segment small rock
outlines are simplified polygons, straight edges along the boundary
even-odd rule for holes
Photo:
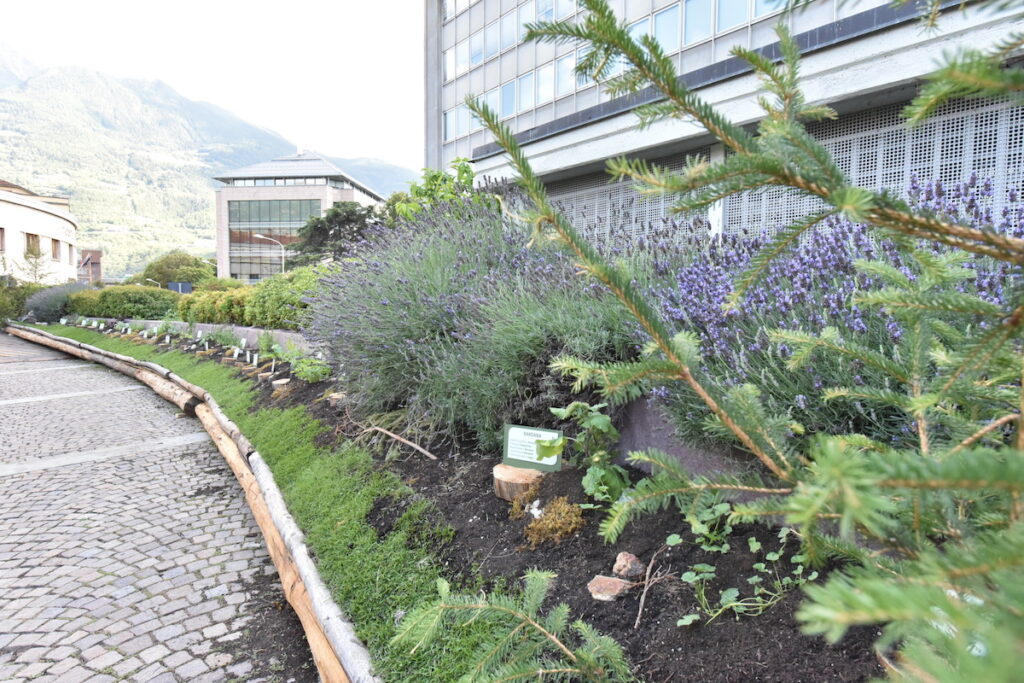
[[[613,601],[626,594],[634,585],[630,582],[616,577],[612,577],[597,575],[586,585],[594,600],[607,601]]]
[[[272,380],[272,385],[275,387],[282,387],[286,385],[290,382],[290,378],[286,378],[282,379]]]
[[[618,576],[630,579],[636,579],[641,577],[646,573],[646,568],[642,562],[634,555],[628,552],[620,552],[617,557],[613,569],[613,573]]]
[[[257,376],[259,381],[265,381],[269,379],[272,375],[272,373],[268,372],[260,372]]]

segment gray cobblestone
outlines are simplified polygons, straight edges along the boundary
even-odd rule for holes
[[[237,641],[251,612],[242,571],[274,572],[237,482],[210,442],[154,448],[153,439],[202,432],[198,420],[176,417],[177,410],[146,389],[0,405],[0,466],[17,467],[0,478],[0,680],[36,679],[62,682],[125,680],[144,681],[227,680],[226,665],[239,672],[253,671],[253,664],[212,650],[213,642]],[[0,401],[126,387],[135,381],[96,365],[45,371],[69,360],[64,355],[0,334]],[[132,446],[127,450],[76,464],[60,459],[68,454],[90,452],[105,446]]]

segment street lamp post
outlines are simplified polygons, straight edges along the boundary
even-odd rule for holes
[[[161,284],[157,281],[149,278],[145,278],[145,281],[151,282],[157,285],[158,288],[162,288]]]
[[[285,273],[285,246],[280,242],[276,239],[270,238],[261,234],[254,234],[253,236],[254,238],[266,240],[275,243],[281,247],[282,257],[282,274]]]

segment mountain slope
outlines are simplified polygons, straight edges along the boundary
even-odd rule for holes
[[[0,65],[0,177],[42,194],[58,194],[70,197],[73,212],[80,222],[79,247],[102,247],[106,274],[116,276],[139,270],[151,257],[176,247],[199,253],[212,253],[214,246],[214,174],[294,152],[295,147],[279,135],[250,124],[214,105],[186,99],[164,83],[110,78],[98,72],[75,68],[50,69],[37,73],[9,59]],[[371,160],[337,160],[338,165],[383,194],[404,187],[409,171]]]

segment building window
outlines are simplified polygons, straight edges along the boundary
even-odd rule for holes
[[[53,261],[60,261],[60,241],[56,239],[51,239],[51,257]]]
[[[755,0],[755,16],[759,17],[779,10],[783,9],[785,5],[785,0]]]
[[[708,38],[711,34],[712,12],[712,0],[685,0],[684,35],[686,45]]]
[[[550,63],[537,70],[536,74],[537,86],[537,104],[542,105],[554,99],[554,64]]]
[[[38,255],[41,254],[39,235],[27,233],[25,234],[26,254]]]
[[[68,265],[73,266],[75,265],[74,252],[74,245],[69,244],[67,249],[68,255]]]
[[[733,28],[747,21],[748,4],[747,0],[718,0],[717,25],[716,30],[720,32]]]
[[[513,47],[516,43],[517,29],[516,12],[514,10],[501,17],[501,51]]]
[[[654,15],[654,36],[667,55],[680,49],[680,12],[678,4]]]
[[[534,74],[531,72],[519,77],[518,82],[518,111],[522,112],[527,110],[533,108],[535,100],[534,85]]]
[[[574,72],[575,62],[575,54],[570,54],[558,59],[556,63],[556,96],[560,97],[572,93],[575,87],[576,79]]]
[[[535,5],[534,0],[530,0],[519,7],[519,31],[518,40],[522,41],[526,34],[526,30],[525,27],[527,23],[533,23],[535,20]]]
[[[576,0],[556,0],[555,6],[556,8],[556,15],[558,19],[562,19],[576,11]]]
[[[501,109],[500,113],[502,118],[513,116],[516,112],[516,81],[513,80],[501,86]]]
[[[499,22],[495,21],[489,25],[484,30],[484,45],[485,59],[489,59],[497,55],[500,51],[500,29]]]
[[[5,229],[0,226],[0,252],[6,251],[5,240]]]

